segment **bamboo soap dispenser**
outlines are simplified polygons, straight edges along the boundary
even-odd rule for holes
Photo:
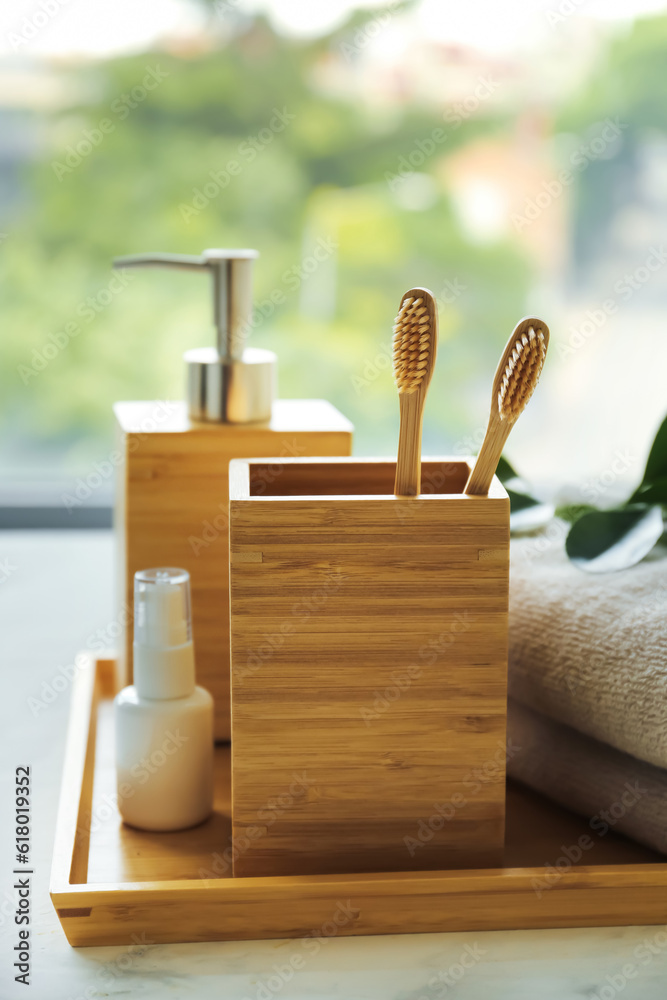
[[[185,355],[187,374],[187,401],[118,402],[114,407],[119,436],[117,463],[122,471],[116,492],[115,522],[117,535],[119,598],[118,623],[123,632],[119,652],[119,681],[121,686],[133,682],[132,617],[134,574],[146,566],[173,565],[187,569],[191,580],[193,627],[196,638],[198,681],[214,696],[216,741],[230,739],[229,628],[229,521],[228,464],[234,458],[274,458],[351,455],[353,428],[349,421],[326,400],[275,400],[276,356],[272,352],[244,346],[253,322],[252,273],[256,250],[210,249],[198,256],[147,254],[115,259],[114,267],[164,267],[207,272],[212,280],[217,346],[188,351]],[[280,474],[280,463],[268,464],[266,490]]]

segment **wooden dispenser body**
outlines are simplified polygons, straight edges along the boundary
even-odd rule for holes
[[[329,403],[319,400],[276,401],[270,424],[193,424],[188,418],[185,403],[157,402],[122,402],[114,406],[119,432],[118,462],[123,465],[118,484],[115,517],[118,544],[119,622],[123,627],[119,661],[120,685],[131,683],[133,582],[135,570],[169,565],[187,568],[191,577],[193,625],[198,683],[209,690],[215,701],[215,736],[218,741],[230,739],[229,678],[229,642],[228,467],[230,459],[258,455],[285,456],[350,455],[353,426]],[[270,488],[272,472],[268,468],[266,488]]]
[[[398,499],[392,494],[396,464],[384,459],[285,459],[267,488],[268,461],[234,461],[230,467],[230,514],[232,682],[232,813],[235,876],[257,876],[490,867],[502,864],[505,810],[505,758],[509,541],[509,499],[496,478],[486,498],[462,495],[470,464],[457,458],[423,461],[423,495]]]

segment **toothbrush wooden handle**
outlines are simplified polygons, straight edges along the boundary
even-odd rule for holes
[[[494,416],[490,419],[483,443],[465,487],[464,493],[471,495],[487,495],[505,444],[513,426],[512,422],[502,421]]]
[[[421,448],[423,407],[424,399],[421,391],[399,395],[400,423],[394,492],[396,496],[418,496],[421,491]]]

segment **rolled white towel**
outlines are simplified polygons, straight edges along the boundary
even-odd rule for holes
[[[573,811],[591,820],[591,832],[601,837],[610,829],[620,832],[657,851],[667,854],[667,772],[590,738],[510,700],[508,708],[508,737],[512,744],[521,748],[508,759],[508,775]]]
[[[563,531],[556,532],[551,538],[532,537],[513,541],[511,552],[509,634],[509,691],[512,698],[577,730],[658,767],[667,768],[667,559],[656,555],[627,570],[606,574],[589,574],[576,568],[563,553]]]

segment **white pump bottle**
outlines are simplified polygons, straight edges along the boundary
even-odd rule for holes
[[[165,831],[183,829],[200,823],[211,814],[213,801],[213,700],[208,691],[195,685],[194,651],[191,630],[190,584],[188,571],[175,568],[160,568],[136,572],[134,589],[134,683],[117,694],[115,705],[116,758],[118,807],[123,820],[133,826],[150,831]]]

